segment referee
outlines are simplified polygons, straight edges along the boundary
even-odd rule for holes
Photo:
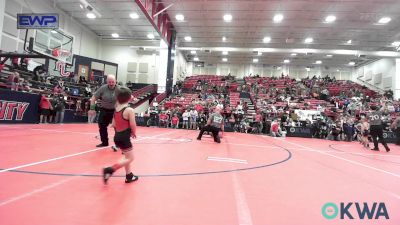
[[[98,120],[99,131],[101,140],[101,144],[99,144],[95,147],[104,147],[109,145],[108,137],[108,133],[107,126],[111,123],[115,109],[116,99],[117,92],[119,87],[116,83],[116,79],[114,75],[107,75],[107,84],[102,85],[94,94],[90,100],[90,107],[89,114],[95,114],[96,101],[100,99],[101,100],[100,109]]]
[[[197,139],[197,140],[201,140],[202,136],[205,131],[212,132],[214,140],[214,142],[221,143],[219,133],[221,130],[223,135],[224,129],[224,118],[221,114],[221,109],[220,107],[216,107],[215,110],[215,112],[211,114],[209,118],[206,126],[202,128]]]
[[[379,140],[385,148],[388,153],[390,149],[385,141],[383,137],[383,132],[382,115],[382,111],[378,110],[378,106],[370,106],[370,107],[372,111],[368,116],[370,125],[370,133],[372,137],[374,144],[374,148],[370,150],[379,151],[378,144],[378,140],[377,140],[379,137]]]

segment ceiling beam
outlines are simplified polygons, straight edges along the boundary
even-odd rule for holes
[[[358,55],[374,56],[384,58],[400,58],[400,52],[390,51],[363,51],[357,50],[335,49],[322,49],[300,48],[247,48],[225,47],[204,47],[200,48],[196,47],[177,47],[178,50],[184,50],[188,51],[195,50],[201,51],[208,50],[214,51],[243,52],[251,52],[274,53],[294,53],[305,54],[309,53],[316,54],[324,54],[341,55],[345,55],[360,56]]]

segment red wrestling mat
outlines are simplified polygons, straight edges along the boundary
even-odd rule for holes
[[[221,144],[214,143],[212,138],[205,135],[201,141],[195,140],[199,131],[138,127],[138,138],[133,142],[135,159],[132,165],[134,173],[140,176],[139,181],[129,184],[124,184],[124,169],[119,170],[105,187],[100,176],[101,168],[112,164],[121,157],[121,153],[112,151],[110,147],[96,149],[98,125],[74,124],[70,125],[0,125],[0,224],[9,225],[35,224],[40,225],[92,225],[130,224],[141,225],[223,225],[244,224],[248,225],[337,224],[400,224],[400,147],[391,144],[391,153],[367,151],[359,143],[337,142],[313,139],[291,138],[282,139],[246,134],[226,133]],[[369,214],[364,211],[364,216],[358,212],[365,210],[365,206],[369,207]],[[110,139],[114,132],[110,129]],[[321,209],[326,205],[325,212]]]

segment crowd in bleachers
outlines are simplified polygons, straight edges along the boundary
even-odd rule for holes
[[[225,123],[230,125],[234,131],[250,133],[268,133],[274,136],[284,135],[286,127],[308,127],[312,129],[313,137],[336,140],[353,140],[358,131],[358,125],[361,118],[365,117],[370,110],[370,106],[374,105],[381,106],[385,114],[386,129],[390,129],[390,125],[400,110],[399,102],[393,100],[393,92],[378,93],[351,81],[337,80],[328,76],[322,78],[318,77],[299,79],[294,79],[282,75],[282,77],[245,77],[244,82],[223,76],[192,76],[182,82],[178,82],[174,89],[173,95],[149,110],[151,118],[147,123],[166,127],[193,129],[202,127],[213,109],[218,106],[223,108],[223,114],[225,118]],[[242,93],[250,93],[250,98],[256,108],[255,112],[249,113],[247,103],[244,99],[240,97]],[[305,110],[313,112],[313,116],[303,117],[301,112]],[[186,124],[196,124],[191,127]]]
[[[249,76],[243,79],[237,80],[232,76],[201,75],[188,77],[182,82],[178,81],[174,87],[171,96],[164,93],[156,97],[148,111],[150,118],[147,125],[189,129],[198,129],[205,125],[209,115],[216,107],[220,107],[225,118],[225,123],[229,125],[233,131],[251,133],[268,133],[274,136],[284,135],[286,127],[310,127],[314,137],[338,140],[351,140],[350,136],[356,135],[360,118],[365,117],[372,105],[380,106],[385,113],[385,121],[388,129],[400,110],[400,103],[393,99],[393,93],[390,89],[384,93],[379,93],[351,81],[337,80],[328,76],[299,79],[293,79],[288,76],[270,77]],[[32,72],[28,71],[25,65],[12,58],[10,66],[2,66],[0,76],[0,87],[18,91],[37,93],[42,95],[40,104],[42,117],[40,122],[62,122],[63,113],[66,108],[74,110],[78,114],[85,115],[89,107],[89,99],[103,81],[94,81],[90,78],[79,77],[71,73],[70,77],[51,77],[42,66],[36,67]],[[153,92],[154,86],[144,86],[134,92],[134,98]],[[136,85],[128,82],[127,86],[132,88]],[[311,115],[304,116],[303,112],[311,112]],[[26,62],[25,58],[20,60]]]
[[[49,123],[62,123],[64,112],[66,108],[74,110],[76,114],[82,115],[86,115],[89,107],[88,99],[100,84],[92,81],[87,81],[84,76],[79,77],[72,72],[70,72],[70,76],[68,77],[51,76],[46,70],[43,65],[38,65],[31,71],[27,70],[28,59],[24,59],[12,58],[10,65],[4,65],[0,74],[0,87],[10,89],[13,91],[27,92],[41,95],[41,100],[39,104],[41,117],[40,122]]]

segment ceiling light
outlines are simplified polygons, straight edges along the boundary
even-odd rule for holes
[[[352,61],[350,62],[349,63],[350,66],[354,66],[355,64],[356,63]]]
[[[96,18],[96,15],[93,13],[88,13],[86,14],[87,18],[92,19]]]
[[[352,40],[348,40],[347,43],[347,44],[351,44],[352,42]]]
[[[399,47],[400,45],[400,41],[396,41],[392,43],[392,46]]]
[[[271,41],[271,37],[264,37],[263,40],[264,43],[269,43]]]
[[[228,51],[223,51],[222,54],[224,55],[228,55]]]
[[[222,58],[222,60],[223,62],[227,62],[229,60],[226,58]]]
[[[304,68],[307,70],[305,71],[309,71],[308,72],[312,69],[308,67]]]
[[[258,52],[257,55],[260,56],[262,55],[262,52]]]
[[[80,8],[83,9],[84,9],[84,6],[81,4],[79,4]]]
[[[181,14],[177,14],[175,17],[177,21],[183,21],[184,20],[184,16]]]
[[[51,33],[57,33],[57,31],[53,30],[51,30]]]
[[[306,38],[304,42],[307,43],[312,43],[313,42],[313,38],[309,37],[310,38]]]
[[[331,23],[335,21],[336,19],[336,17],[332,15],[330,15],[326,17],[325,20],[326,23]]]
[[[140,16],[136,13],[132,13],[128,15],[133,19],[138,19],[139,17]]]
[[[226,37],[224,35],[222,38],[223,43],[224,42],[226,41]]]
[[[335,71],[340,72],[340,70],[338,69]]]
[[[282,14],[277,14],[273,17],[273,21],[276,23],[280,23],[283,19],[284,18]]]
[[[258,63],[259,61],[256,57],[254,60],[253,58],[253,63]]]
[[[197,51],[193,50],[192,49],[191,54],[195,55],[193,54],[196,54],[196,52]]]
[[[198,57],[194,57],[194,61],[199,61],[199,58]]]
[[[191,41],[193,39],[189,36],[186,36],[184,37],[185,41]]]
[[[314,63],[318,64],[322,64],[322,61],[318,60]]]
[[[292,53],[291,56],[297,56],[297,53]]]
[[[285,58],[284,63],[290,63],[290,60],[286,59]]]
[[[277,67],[277,70],[281,70],[281,67]]]
[[[117,33],[113,33],[110,35],[114,38],[119,38],[119,34]]]
[[[325,56],[330,58],[334,56],[332,55],[328,54],[330,55],[327,55]]]
[[[155,37],[152,33],[149,33],[147,36],[147,38],[152,39],[156,38]]]
[[[389,17],[383,17],[377,22],[380,24],[386,24],[390,22],[391,20],[391,18]]]
[[[232,20],[232,15],[228,14],[225,14],[223,17],[224,21],[227,22],[231,22]]]

